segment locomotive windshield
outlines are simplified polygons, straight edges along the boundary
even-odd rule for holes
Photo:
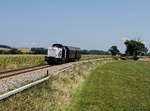
[[[53,44],[52,47],[56,47],[61,48],[64,46],[60,44]]]

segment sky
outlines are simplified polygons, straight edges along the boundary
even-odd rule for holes
[[[140,39],[145,43],[148,48],[150,48],[150,0],[0,0],[0,44],[4,44],[16,47],[47,47],[54,43],[61,43],[65,45],[81,47],[80,48],[84,49],[88,49],[107,50],[113,45],[117,45],[120,50],[125,51],[124,40],[129,39]]]

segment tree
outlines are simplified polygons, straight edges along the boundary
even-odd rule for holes
[[[139,55],[145,55],[148,51],[148,50],[145,46],[145,44],[138,40],[126,40],[124,44],[126,45],[126,49],[125,54],[129,56],[132,56],[137,57]]]
[[[120,54],[120,52],[118,48],[116,47],[118,46],[112,46],[109,50],[113,56],[118,55],[116,54]]]
[[[31,48],[32,55],[33,54],[47,54],[47,49],[43,48]]]
[[[5,54],[8,53],[4,50],[0,50],[0,54]]]

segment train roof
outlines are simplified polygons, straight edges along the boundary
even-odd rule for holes
[[[60,48],[64,47],[70,50],[80,50],[80,48],[76,47],[69,46],[65,46],[61,44],[54,44],[51,46]]]
[[[64,46],[70,50],[80,50],[80,48],[76,47],[68,46]]]

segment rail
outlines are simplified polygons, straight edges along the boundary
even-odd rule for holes
[[[18,69],[9,71],[1,72],[0,73],[0,79],[6,78],[9,77],[14,76],[28,72],[29,72],[42,69],[49,67],[51,66],[47,65],[39,65],[37,66],[36,66],[25,68]]]

